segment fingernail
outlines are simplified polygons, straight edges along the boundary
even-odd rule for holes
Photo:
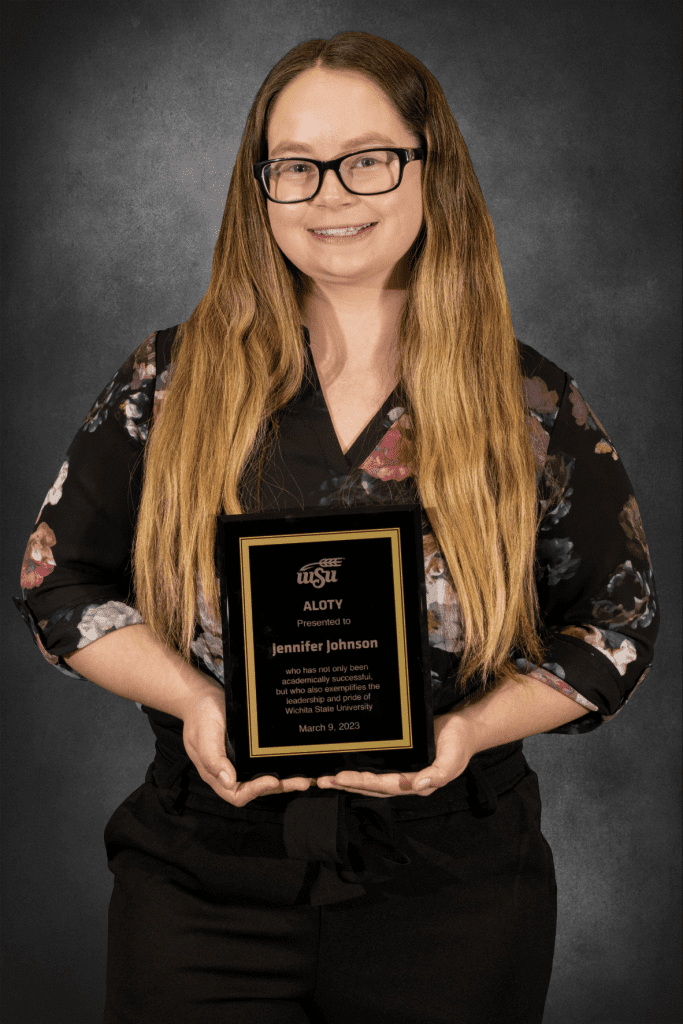
[[[423,790],[431,786],[431,780],[428,778],[422,778],[418,784],[417,789],[419,790]]]
[[[226,787],[226,788],[230,788],[231,784],[229,777],[226,771],[224,770],[220,772],[218,777],[222,785]]]

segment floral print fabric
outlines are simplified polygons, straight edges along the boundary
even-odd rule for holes
[[[589,714],[556,731],[580,732],[592,729],[616,715],[648,672],[659,618],[652,569],[639,511],[620,458],[599,421],[567,374],[526,345],[520,345],[527,405],[527,426],[536,465],[540,516],[536,576],[546,657],[540,666],[517,660],[518,669],[539,679],[589,710]],[[118,371],[89,411],[45,500],[28,543],[21,574],[23,601],[16,601],[45,658],[67,674],[78,677],[63,658],[113,630],[143,621],[133,605],[130,554],[142,483],[142,455],[154,413],[161,407],[173,372],[170,354],[176,328],[151,335]],[[260,484],[246,476],[241,487],[244,509],[277,509],[418,500],[409,465],[411,423],[398,394],[392,394],[348,452],[341,452],[311,358],[310,371],[297,398],[280,414],[276,440],[267,450]],[[464,640],[459,605],[426,515],[422,517],[431,668],[435,712],[444,713],[464,698],[456,677]],[[200,592],[193,652],[197,665],[223,683],[221,626],[210,614]]]

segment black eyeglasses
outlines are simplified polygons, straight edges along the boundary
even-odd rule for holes
[[[253,165],[254,176],[259,182],[267,199],[279,203],[294,203],[310,200],[320,191],[326,170],[333,170],[343,187],[352,194],[365,195],[383,194],[398,188],[401,183],[405,165],[409,162],[423,159],[426,154],[426,149],[385,148],[361,150],[329,161],[292,157],[261,161]]]

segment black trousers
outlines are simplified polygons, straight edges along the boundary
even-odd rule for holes
[[[450,784],[450,804],[464,808],[433,814],[432,797],[361,801],[327,792],[259,800],[248,818],[217,799],[196,777],[179,802],[178,771],[174,792],[154,774],[112,815],[105,836],[115,882],[110,907],[106,1024],[444,1024],[541,1024],[552,964],[556,911],[556,890],[552,854],[540,830],[540,802],[536,777],[520,753],[523,776],[508,790],[493,796],[492,806],[470,806],[465,777]],[[288,835],[297,857],[287,847],[281,804],[292,805],[292,821],[313,810],[321,821],[334,805],[364,823],[362,842],[348,840],[344,856],[323,849],[308,852],[320,860],[307,860],[305,831]],[[391,816],[391,836],[379,826]],[[333,883],[319,883],[326,870]]]

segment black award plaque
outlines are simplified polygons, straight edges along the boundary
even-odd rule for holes
[[[220,579],[226,694],[234,709],[229,728],[234,743],[237,778],[242,781],[260,775],[317,777],[347,769],[380,772],[417,771],[433,762],[434,752],[420,507],[416,504],[323,509],[218,517],[216,559]]]

